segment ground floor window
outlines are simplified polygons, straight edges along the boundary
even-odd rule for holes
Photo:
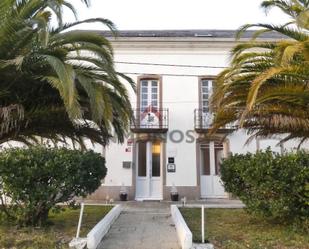
[[[138,176],[141,177],[146,177],[147,159],[147,153],[146,155],[147,150],[147,146],[146,142],[139,142],[138,145]]]

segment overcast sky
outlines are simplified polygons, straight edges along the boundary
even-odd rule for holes
[[[81,4],[76,0],[72,0],[78,9],[79,19],[98,17],[107,18],[114,22],[119,30],[140,29],[236,29],[240,26],[246,23],[283,23],[287,21],[287,17],[277,10],[273,10],[266,16],[264,11],[259,6],[262,0],[108,0],[92,0],[92,6],[88,9]],[[82,26],[82,28],[95,29],[100,29],[103,27],[97,24]],[[67,21],[71,18],[67,13],[66,15]]]

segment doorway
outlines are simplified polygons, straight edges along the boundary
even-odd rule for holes
[[[162,200],[162,155],[162,147],[160,141],[143,141],[137,143],[137,153],[136,188],[136,200]]]
[[[224,148],[222,143],[218,143],[211,141],[207,143],[200,144],[200,170],[201,168],[200,176],[201,198],[226,198],[227,194],[224,189],[223,184],[220,177],[220,163],[224,155]]]

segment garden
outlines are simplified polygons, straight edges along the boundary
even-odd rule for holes
[[[79,218],[80,209],[79,205],[75,202],[75,197],[85,197],[90,194],[98,188],[106,174],[105,161],[100,154],[89,151],[70,150],[65,148],[52,148],[37,146],[37,147],[4,149],[0,154],[0,173],[1,177],[0,184],[0,194],[1,198],[0,209],[0,248],[68,248],[68,244],[76,234],[77,226]],[[86,236],[89,231],[108,213],[112,206],[90,206],[86,205],[84,213],[80,236]]]
[[[309,241],[309,237],[307,233],[295,230],[292,226],[287,226],[283,224],[267,222],[263,219],[255,217],[249,214],[245,210],[239,209],[205,209],[205,228],[206,226],[205,237],[208,242],[213,244],[216,249],[243,249],[247,248],[254,249],[278,249],[308,249]],[[201,208],[179,208],[189,228],[193,234],[193,240],[196,244],[201,242]]]
[[[24,249],[29,248],[34,249],[57,248],[62,249],[69,248],[69,243],[76,235],[76,231],[80,212],[80,208],[78,206],[74,208],[70,207],[61,207],[61,210],[55,212],[51,211],[49,214],[48,223],[44,226],[28,227],[18,226],[13,222],[1,221],[0,226],[0,248],[11,248]],[[112,206],[85,206],[82,225],[80,233],[80,237],[86,237],[87,233],[111,210]]]
[[[258,152],[254,154],[249,153],[240,155],[236,154],[222,161],[221,166],[221,177],[226,190],[233,195],[238,197],[247,207],[243,209],[206,209],[205,219],[206,235],[206,240],[210,243],[214,244],[215,248],[224,249],[249,248],[260,249],[265,248],[269,249],[284,248],[302,249],[309,248],[309,179],[309,156],[308,152],[302,151],[279,154],[268,150]],[[201,243],[201,208],[179,208],[187,224],[193,235],[193,242]]]

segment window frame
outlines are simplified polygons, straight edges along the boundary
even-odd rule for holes
[[[210,81],[212,82],[212,86],[211,89],[213,89],[215,85],[215,81],[216,76],[212,75],[206,75],[204,76],[200,76],[198,82],[198,109],[202,111],[203,111],[203,102],[202,89],[203,81],[206,80]],[[213,91],[209,92],[208,93],[208,113],[212,113],[212,109],[210,105],[210,98],[212,94]]]
[[[141,92],[142,90],[141,85],[143,80],[151,81],[152,80],[156,80],[158,83],[158,87],[157,85],[158,90],[157,95],[158,93],[158,104],[157,102],[158,109],[162,109],[163,107],[162,98],[163,94],[162,89],[162,77],[159,75],[142,75],[137,77],[137,109],[140,110],[141,110],[142,105],[141,101]]]

